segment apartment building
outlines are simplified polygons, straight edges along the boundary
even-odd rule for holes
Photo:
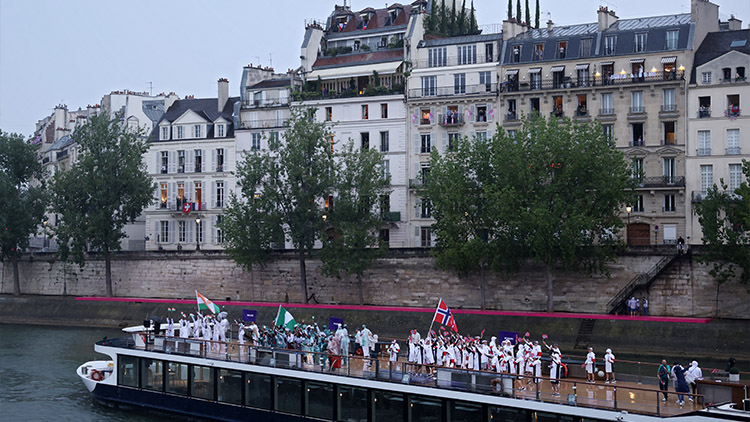
[[[750,69],[750,30],[741,30],[741,21],[730,18],[728,31],[709,33],[696,52],[690,79],[687,113],[688,117],[688,132],[686,148],[686,191],[691,196],[686,208],[687,222],[687,242],[694,244],[701,244],[702,231],[694,206],[705,198],[708,189],[715,185],[721,190],[723,182],[732,195],[743,181],[742,161],[750,158],[750,114],[747,110],[750,98],[750,84],[747,73]]]
[[[410,247],[407,213],[407,137],[406,132],[407,112],[404,96],[405,74],[408,70],[405,55],[412,40],[421,38],[422,18],[427,2],[418,0],[410,5],[395,4],[381,9],[366,8],[355,13],[347,6],[337,6],[324,25],[308,24],[302,47],[302,68],[305,81],[305,88],[295,94],[293,107],[316,107],[316,120],[331,122],[333,134],[332,148],[341,148],[352,139],[358,148],[373,148],[384,154],[382,167],[391,177],[390,193],[379,199],[380,210],[387,223],[380,230],[380,237],[392,247]]]
[[[498,96],[498,78],[499,60],[502,44],[502,34],[496,33],[421,40],[417,44],[411,60],[413,69],[408,81],[407,105],[410,118],[406,121],[409,142],[407,144],[409,188],[407,221],[411,229],[408,247],[429,247],[435,245],[431,227],[434,222],[429,202],[420,200],[418,189],[429,177],[430,153],[436,150],[441,153],[448,152],[461,137],[488,139],[493,136],[497,121],[495,110]]]
[[[520,124],[520,118],[531,113],[540,113],[546,117],[566,117],[583,122],[598,120],[608,136],[612,136],[632,167],[637,186],[635,200],[623,212],[623,218],[627,219],[626,240],[632,245],[675,243],[678,237],[685,235],[685,203],[690,201],[685,189],[685,147],[687,135],[687,81],[692,63],[693,51],[709,31],[718,29],[718,6],[703,0],[692,0],[692,13],[627,19],[620,19],[606,7],[599,7],[597,22],[557,27],[551,22],[544,28],[525,31],[505,41],[502,58],[502,83],[499,108],[505,130],[511,130]]]
[[[228,96],[228,79],[218,79],[218,98],[197,99],[190,97],[176,101],[168,108],[151,133],[149,150],[144,158],[149,172],[156,183],[155,200],[145,211],[146,250],[221,249],[223,240],[221,230],[217,227],[229,193],[234,190],[235,148],[235,110],[239,108],[240,98]]]

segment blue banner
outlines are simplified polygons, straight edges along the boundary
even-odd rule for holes
[[[334,333],[338,328],[340,323],[343,327],[344,321],[342,318],[330,317],[329,318],[329,327],[328,325],[329,330],[333,331]]]
[[[256,321],[257,315],[257,310],[243,309],[242,314],[242,318],[243,322],[252,322]]]
[[[498,338],[498,345],[502,343],[502,341],[506,340],[510,340],[513,345],[515,345],[518,334],[517,332],[501,331],[499,331]]]

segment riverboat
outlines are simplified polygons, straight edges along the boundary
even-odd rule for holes
[[[663,402],[658,391],[637,385],[593,383],[569,379],[560,380],[559,395],[552,392],[550,378],[521,379],[491,372],[439,367],[355,356],[344,358],[294,350],[258,347],[233,341],[219,342],[159,335],[153,328],[141,326],[123,329],[130,335],[116,339],[103,339],[95,344],[95,350],[110,359],[85,362],[76,372],[96,401],[112,406],[145,409],[176,417],[229,421],[376,421],[398,422],[513,421],[542,422],[655,421],[665,419],[683,422],[714,420],[750,421],[750,414],[731,404],[712,406],[693,404],[683,408],[675,403],[676,394],[670,391],[669,402]],[[703,398],[694,396],[697,403]]]

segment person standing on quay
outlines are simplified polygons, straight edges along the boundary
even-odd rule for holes
[[[589,347],[585,362],[585,366],[587,381],[591,383],[595,382],[594,374],[595,370],[595,354],[593,350],[593,347]]]
[[[661,364],[658,369],[659,387],[663,393],[663,397],[662,401],[666,402],[668,398],[668,394],[667,394],[669,382],[671,371],[671,369],[667,363],[666,359],[663,359]]]
[[[616,383],[615,376],[613,370],[613,366],[615,361],[615,357],[612,352],[611,349],[607,349],[604,357],[605,365],[605,373],[606,379],[605,383]]]
[[[643,312],[644,316],[649,316],[649,306],[648,299],[646,298],[644,298],[643,305]]]
[[[684,406],[684,395],[680,393],[689,393],[689,387],[688,387],[685,375],[687,370],[681,365],[676,361],[673,366],[673,371],[675,379],[675,391],[677,392],[678,398],[677,402],[680,406]]]

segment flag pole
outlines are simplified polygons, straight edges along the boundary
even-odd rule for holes
[[[430,332],[432,331],[432,327],[434,323],[435,319],[435,315],[437,315],[437,308],[436,306],[436,310],[433,316],[430,327],[427,332],[425,338],[429,337]],[[440,298],[439,303],[439,305],[442,300],[442,298]]]
[[[274,326],[277,327],[278,327],[278,325],[277,323],[279,318],[281,307],[281,305],[279,305],[279,307],[277,311],[277,314],[274,320]]]

